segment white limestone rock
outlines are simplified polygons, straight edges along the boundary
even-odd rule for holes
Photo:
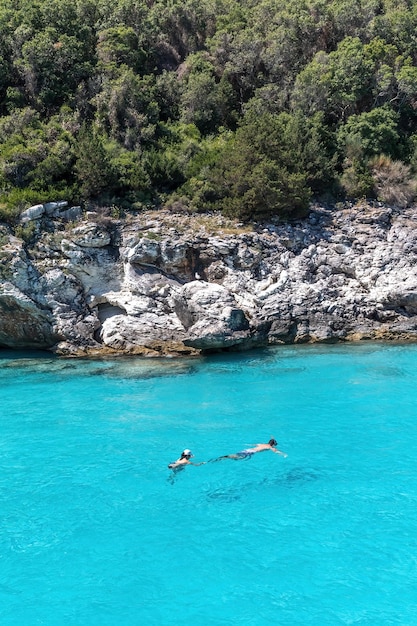
[[[101,248],[109,245],[111,240],[109,232],[101,226],[95,223],[90,223],[81,225],[72,229],[71,234],[71,240],[74,244],[83,248]]]
[[[20,222],[24,223],[39,219],[45,214],[45,209],[43,204],[39,204],[31,207],[23,211],[20,215]]]
[[[287,342],[322,341],[386,337],[417,338],[417,216],[414,208],[400,210],[359,206],[333,212],[316,206],[309,218],[300,223],[264,225],[259,232],[213,233],[201,227],[194,228],[192,218],[161,213],[145,214],[124,222],[100,222],[96,213],[71,228],[58,217],[66,208],[49,203],[27,215],[38,221],[34,241],[28,244],[12,235],[11,229],[0,225],[0,346],[45,347],[70,355],[92,350],[129,352],[148,346],[155,352],[169,352],[173,344],[189,346],[197,350],[217,350]],[[48,223],[48,230],[42,230],[43,217]]]
[[[33,300],[11,283],[3,281],[0,285],[0,346],[12,348],[51,348],[56,342],[59,336],[54,332],[53,323],[53,318],[50,312],[42,308]]]

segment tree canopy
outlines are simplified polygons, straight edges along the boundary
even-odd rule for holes
[[[280,216],[287,219],[304,214],[312,197],[334,199],[366,195],[402,205],[412,199],[412,193],[387,194],[384,184],[414,188],[417,160],[417,0],[180,0],[2,0],[0,14],[0,220],[17,214],[29,201],[65,197],[74,202],[121,206],[131,210],[173,203],[197,211],[217,208],[245,220]]]

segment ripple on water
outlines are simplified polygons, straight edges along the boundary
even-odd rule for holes
[[[213,358],[176,360],[122,359],[86,361],[51,358],[0,358],[0,519],[1,523],[0,622],[4,626],[39,624],[50,626],[167,624],[179,620],[198,626],[287,624],[307,626],[417,624],[416,592],[417,574],[417,494],[415,464],[417,444],[415,347],[364,345],[356,347],[292,347],[247,355],[219,355]],[[273,436],[288,455],[287,459],[265,452],[243,462],[227,461],[186,468],[175,476],[166,467],[186,447],[192,448],[197,462],[212,459]]]

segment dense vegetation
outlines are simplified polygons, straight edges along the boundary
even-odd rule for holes
[[[32,203],[65,198],[73,202],[134,209],[165,204],[200,212],[214,207],[243,219],[259,219],[273,214],[291,217],[303,214],[311,198],[375,197],[404,207],[414,197],[417,162],[417,0],[2,0],[0,10],[0,219],[10,219]]]

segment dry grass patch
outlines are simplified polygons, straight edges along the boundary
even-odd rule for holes
[[[399,161],[392,160],[389,156],[379,155],[370,162],[371,171],[374,183],[374,187],[378,200],[388,204],[403,208],[407,206],[414,200],[417,190],[417,182],[411,173],[411,167]]]

